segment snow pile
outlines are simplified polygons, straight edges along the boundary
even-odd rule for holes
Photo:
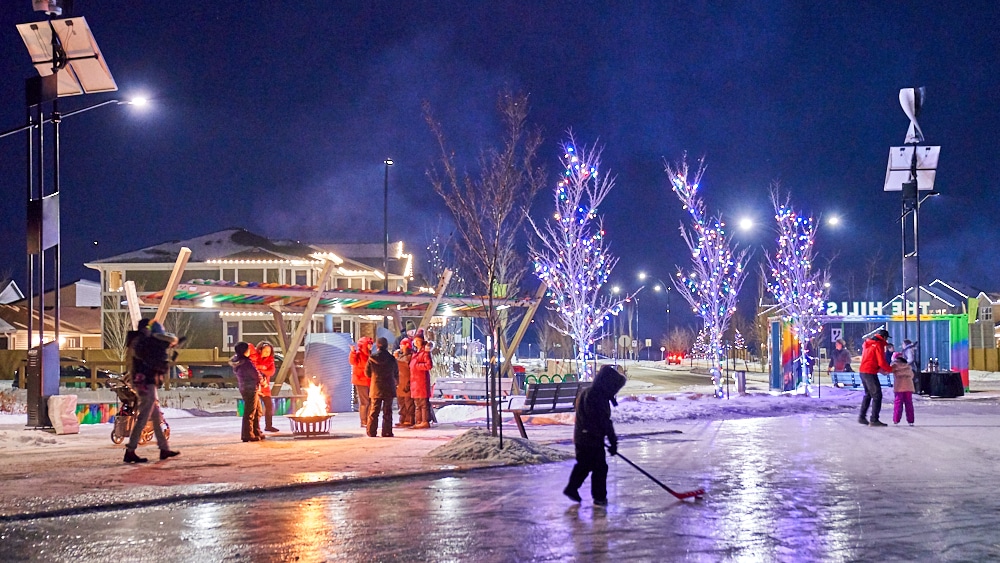
[[[57,445],[65,443],[64,441],[49,434],[43,431],[27,430],[0,430],[0,452],[11,448],[10,452],[13,452],[15,448],[22,446],[34,446]]]
[[[469,421],[479,419],[485,419],[486,415],[486,406],[468,405],[447,405],[435,411],[436,420],[440,423],[451,423]]]
[[[856,410],[860,404],[862,394],[856,391],[823,388],[821,398],[811,398],[800,395],[775,395],[759,393],[742,396],[734,395],[729,399],[715,399],[711,394],[689,393],[619,397],[619,407],[611,410],[614,423],[633,423],[678,420],[747,418],[784,416],[798,414],[835,414]],[[888,400],[891,406],[891,392]]]
[[[573,458],[572,454],[543,446],[521,438],[504,437],[504,449],[500,449],[499,440],[484,429],[472,429],[427,453],[428,457],[453,461],[487,461],[512,465],[537,464],[561,461]]]

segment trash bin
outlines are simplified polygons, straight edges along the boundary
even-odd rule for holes
[[[746,371],[742,370],[737,370],[735,373],[735,379],[736,383],[737,391],[739,395],[746,395]]]
[[[526,367],[521,365],[513,365],[512,367],[515,378],[519,389],[523,389],[525,384],[526,371]]]

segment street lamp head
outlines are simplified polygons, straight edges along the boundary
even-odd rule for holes
[[[613,286],[612,289],[612,293],[617,294],[620,292],[620,287],[618,286]]]
[[[836,215],[829,217],[827,220],[827,224],[831,226],[835,226],[839,224],[841,219],[837,216]]]
[[[130,100],[124,101],[119,102],[119,104],[126,105],[145,106],[148,102],[147,98],[143,97],[135,97]]]
[[[740,229],[743,231],[747,231],[753,228],[754,224],[752,219],[745,217],[740,219],[738,224]]]
[[[638,275],[639,280],[640,280],[644,281],[646,278],[647,277],[645,272],[640,272]]]
[[[653,287],[655,292],[659,292],[662,290],[662,286],[658,284]]]
[[[388,158],[384,160],[385,165],[390,166],[391,166],[395,163],[394,162],[391,158]]]

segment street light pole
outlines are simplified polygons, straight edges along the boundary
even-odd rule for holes
[[[394,164],[393,159],[387,158],[384,161],[385,168],[384,177],[384,197],[383,220],[384,232],[383,243],[384,249],[383,260],[384,290],[389,291],[388,255],[388,245],[389,241],[388,228],[388,179],[389,167]],[[383,315],[383,328],[388,328],[388,315]]]

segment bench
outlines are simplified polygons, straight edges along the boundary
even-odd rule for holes
[[[488,405],[487,386],[490,381],[486,378],[443,378],[437,380],[432,387],[431,397],[429,401],[432,406],[437,407],[451,405]],[[514,382],[514,378],[500,378],[499,383],[501,400],[505,400],[510,397]]]
[[[860,374],[856,372],[830,372],[832,386],[841,388],[849,386],[853,388],[861,387],[862,385]],[[878,374],[880,386],[885,387],[891,387],[893,383],[891,374]]]
[[[590,386],[590,382],[574,382],[528,384],[524,398],[524,403],[514,408],[513,404],[506,410],[514,415],[515,421],[522,437],[528,439],[522,417],[523,416],[558,413],[574,412],[576,399],[579,393]]]

